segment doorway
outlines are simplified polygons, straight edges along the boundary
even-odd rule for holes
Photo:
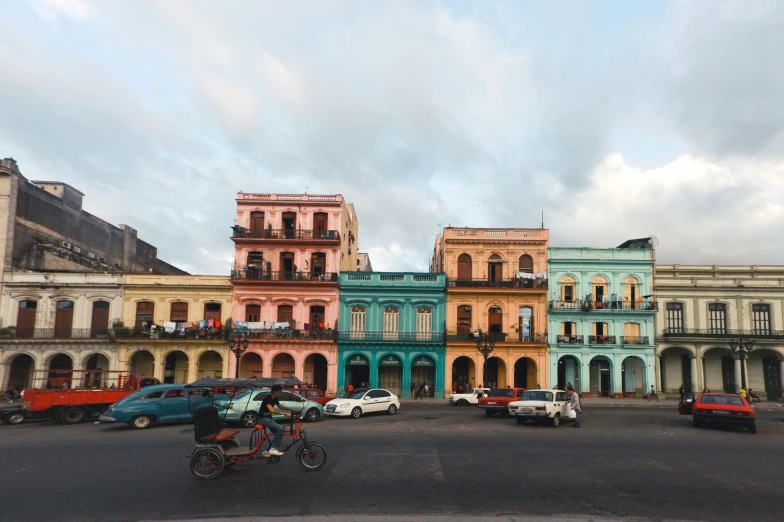
[[[295,237],[296,223],[296,212],[282,212],[282,222],[283,234],[285,238],[291,239]]]
[[[296,271],[296,266],[294,263],[294,252],[281,252],[279,257],[280,261],[280,279],[288,280],[293,279],[294,272]]]
[[[723,391],[726,393],[736,393],[735,369],[734,362],[734,358],[731,356],[724,356],[721,358],[722,372],[722,379]]]
[[[325,327],[325,307],[320,305],[310,305],[309,321],[309,325],[308,327],[310,332],[322,331]]]
[[[315,212],[313,218],[313,228],[314,238],[321,239],[325,238],[325,235],[328,229],[328,214],[323,212]]]
[[[16,330],[17,337],[24,338],[32,338],[34,334],[35,322],[36,322],[37,302],[32,300],[19,301]]]
[[[345,379],[344,386],[347,388],[349,384],[355,389],[359,388],[363,382],[367,385],[372,385],[370,382],[370,369],[369,360],[363,355],[357,354],[352,356],[346,361],[345,368]]]
[[[461,254],[458,258],[458,271],[457,278],[458,280],[467,281],[472,279],[472,260],[469,254]]]
[[[55,338],[70,338],[72,335],[72,330],[74,306],[74,301],[63,300],[57,302],[55,320]]]
[[[499,281],[502,279],[502,275],[503,261],[499,255],[494,254],[489,257],[488,263],[488,281]]]
[[[609,397],[611,392],[611,373],[609,361],[602,358],[596,358],[591,361],[589,368],[590,372],[590,391],[592,395],[603,397]]]
[[[493,306],[489,308],[488,319],[488,329],[490,333],[501,333],[503,330],[503,313],[501,308],[497,306]]]
[[[780,370],[781,368],[779,359],[774,357],[767,357],[763,359],[763,374],[766,393],[766,397],[768,401],[777,401],[781,395],[781,377]]]
[[[472,319],[472,307],[467,305],[458,306],[457,313],[457,333],[461,335],[469,335],[471,331]]]
[[[379,373],[380,387],[386,389],[396,395],[401,395],[402,389],[402,374],[403,367],[401,359],[394,355],[387,355],[380,360],[378,369]]]

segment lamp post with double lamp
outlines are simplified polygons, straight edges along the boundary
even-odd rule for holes
[[[240,360],[241,356],[248,348],[249,343],[246,332],[244,333],[237,331],[232,338],[230,333],[228,340],[229,349],[234,353],[236,359],[235,378],[239,378]]]
[[[484,359],[483,373],[484,377],[484,386],[488,388],[487,369],[487,360],[489,356],[493,351],[495,346],[495,339],[491,336],[484,334],[480,328],[476,343],[478,351],[483,355]]]
[[[736,340],[734,339],[729,341],[730,349],[734,358],[740,360],[741,366],[741,378],[742,388],[746,388],[747,385],[746,380],[746,361],[754,347],[754,339],[745,338],[741,336]]]

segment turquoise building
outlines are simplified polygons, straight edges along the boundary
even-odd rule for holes
[[[560,386],[571,384],[583,396],[627,397],[644,395],[655,382],[655,337],[654,318],[659,308],[653,294],[653,275],[654,251],[651,238],[628,240],[618,247],[609,249],[581,248],[550,248],[548,258],[549,293],[548,322],[549,382]]]
[[[426,383],[435,389],[435,397],[444,397],[445,355],[446,276],[442,273],[341,272],[339,276],[340,299],[340,311],[338,323],[338,390],[345,390],[350,383],[356,389],[364,382],[367,386],[384,388],[403,397],[411,397],[410,389],[411,383]]]

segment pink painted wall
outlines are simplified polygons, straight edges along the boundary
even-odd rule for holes
[[[331,273],[339,272],[340,250],[338,246],[333,247],[317,246],[304,246],[297,244],[282,245],[278,244],[257,244],[253,245],[237,244],[235,250],[235,270],[240,270],[248,264],[248,254],[253,251],[262,252],[264,260],[271,262],[271,272],[281,271],[280,252],[294,252],[294,262],[300,272],[310,272],[311,254],[315,252],[325,253],[326,257],[326,265],[325,272]]]
[[[307,283],[293,284],[263,285],[249,284],[235,285],[234,289],[232,309],[232,318],[236,321],[245,321],[247,304],[261,305],[261,314],[260,321],[277,321],[277,307],[283,304],[292,306],[293,312],[293,318],[299,328],[304,328],[303,324],[309,322],[309,309],[311,305],[325,306],[325,325],[334,329],[338,316],[339,305],[337,284],[331,285],[314,284],[309,288]]]

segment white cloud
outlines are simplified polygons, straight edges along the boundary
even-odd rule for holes
[[[95,18],[96,14],[95,10],[87,3],[83,0],[32,0],[31,4],[39,15],[49,21],[55,21],[60,15],[64,15],[72,19],[82,22]]]

